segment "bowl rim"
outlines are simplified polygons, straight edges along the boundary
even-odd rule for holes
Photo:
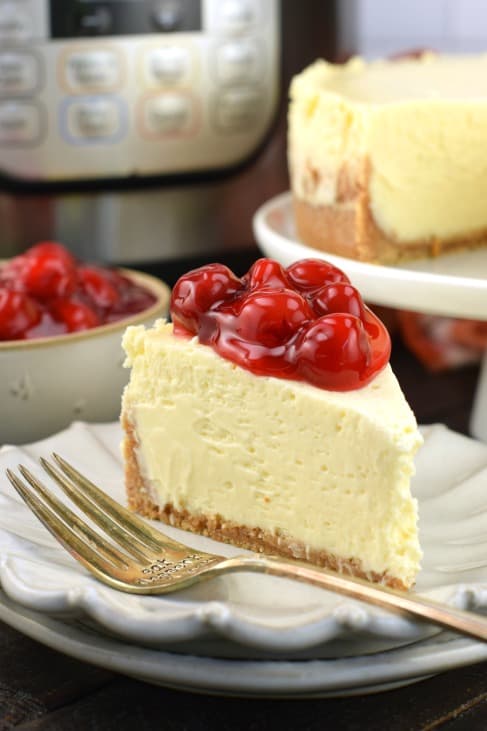
[[[123,330],[128,326],[140,324],[147,319],[154,318],[168,310],[171,290],[164,281],[152,275],[132,269],[120,267],[114,267],[120,272],[145,288],[157,297],[153,305],[139,312],[119,320],[82,331],[23,340],[14,340],[0,341],[0,353],[7,351],[36,349],[42,347],[54,347],[87,339],[100,337],[115,332]],[[6,260],[0,259],[0,266]]]

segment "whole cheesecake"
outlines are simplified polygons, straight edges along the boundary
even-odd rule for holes
[[[127,490],[130,506],[146,516],[252,550],[300,559],[403,589],[413,585],[421,556],[417,532],[417,506],[409,491],[414,455],[422,441],[416,422],[387,361],[390,343],[384,327],[364,305],[344,274],[324,262],[300,261],[285,270],[275,262],[260,259],[242,280],[218,264],[193,271],[178,281],[172,295],[172,325],[160,320],[152,329],[129,327],[123,341],[132,375],[123,396],[122,413]]]
[[[442,56],[424,54],[420,57],[367,63],[357,57],[342,66],[319,60],[293,79],[290,92],[288,156],[297,230],[302,241],[321,250],[365,261],[389,263],[483,245],[487,239],[487,56]]]

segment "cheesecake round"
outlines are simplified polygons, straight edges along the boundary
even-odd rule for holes
[[[426,53],[418,57],[367,62],[357,57],[342,65],[318,60],[293,79],[290,91],[288,156],[296,224],[300,239],[314,248],[355,259],[386,264],[484,245],[487,241],[487,175],[487,56],[445,56]]]

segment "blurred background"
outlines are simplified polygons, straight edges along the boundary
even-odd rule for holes
[[[457,53],[477,53],[486,51],[487,4],[482,0],[410,0],[406,2],[388,2],[388,0],[343,0],[337,3],[338,44],[341,54],[359,53],[368,57],[389,56],[405,49],[418,48],[429,48],[444,52]]]
[[[447,52],[479,52],[486,47],[487,4],[481,0],[410,0],[406,3],[379,0],[117,0],[0,0],[0,258],[11,257],[42,239],[60,240],[81,258],[138,267],[159,275],[171,284],[182,270],[213,258],[223,259],[240,271],[259,254],[252,231],[252,217],[261,204],[289,187],[286,154],[288,88],[292,76],[318,57],[338,62],[358,53],[370,58],[427,48]],[[487,340],[486,325],[383,311],[392,332],[398,327],[409,348],[431,369],[436,370],[478,361]]]
[[[335,2],[279,0],[0,0],[0,256],[11,256],[41,238],[55,238],[66,243],[79,256],[132,265],[245,249],[254,246],[250,222],[257,207],[272,195],[287,188],[286,137],[287,90],[291,76],[319,56],[334,59],[337,55],[337,10]]]
[[[392,3],[385,0],[209,0],[0,0],[0,256],[12,256],[41,238],[58,238],[79,255],[116,263],[143,264],[254,247],[251,217],[260,204],[288,187],[286,155],[287,91],[291,77],[316,58],[341,61],[356,53],[375,58],[421,47],[450,52],[476,52],[484,49],[487,6],[482,0],[411,0],[407,3]]]

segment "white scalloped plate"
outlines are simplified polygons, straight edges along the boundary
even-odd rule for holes
[[[347,656],[373,652],[423,639],[435,632],[432,628],[314,588],[277,578],[248,574],[231,575],[164,597],[140,597],[117,592],[95,580],[61,548],[16,495],[4,476],[4,470],[23,462],[41,475],[36,458],[56,450],[116,498],[124,503],[122,468],[119,450],[121,435],[119,424],[90,425],[76,422],[67,430],[35,444],[22,447],[7,446],[0,450],[0,582],[7,596],[27,608],[55,615],[74,615],[106,632],[134,643],[202,655],[251,658],[283,656],[290,658]],[[420,504],[421,540],[425,554],[416,589],[450,603],[471,608],[487,608],[487,499],[485,489],[487,474],[487,446],[437,425],[424,428],[425,444],[417,458],[417,474],[412,485]],[[188,545],[226,555],[236,555],[238,549],[155,523],[158,527]]]

